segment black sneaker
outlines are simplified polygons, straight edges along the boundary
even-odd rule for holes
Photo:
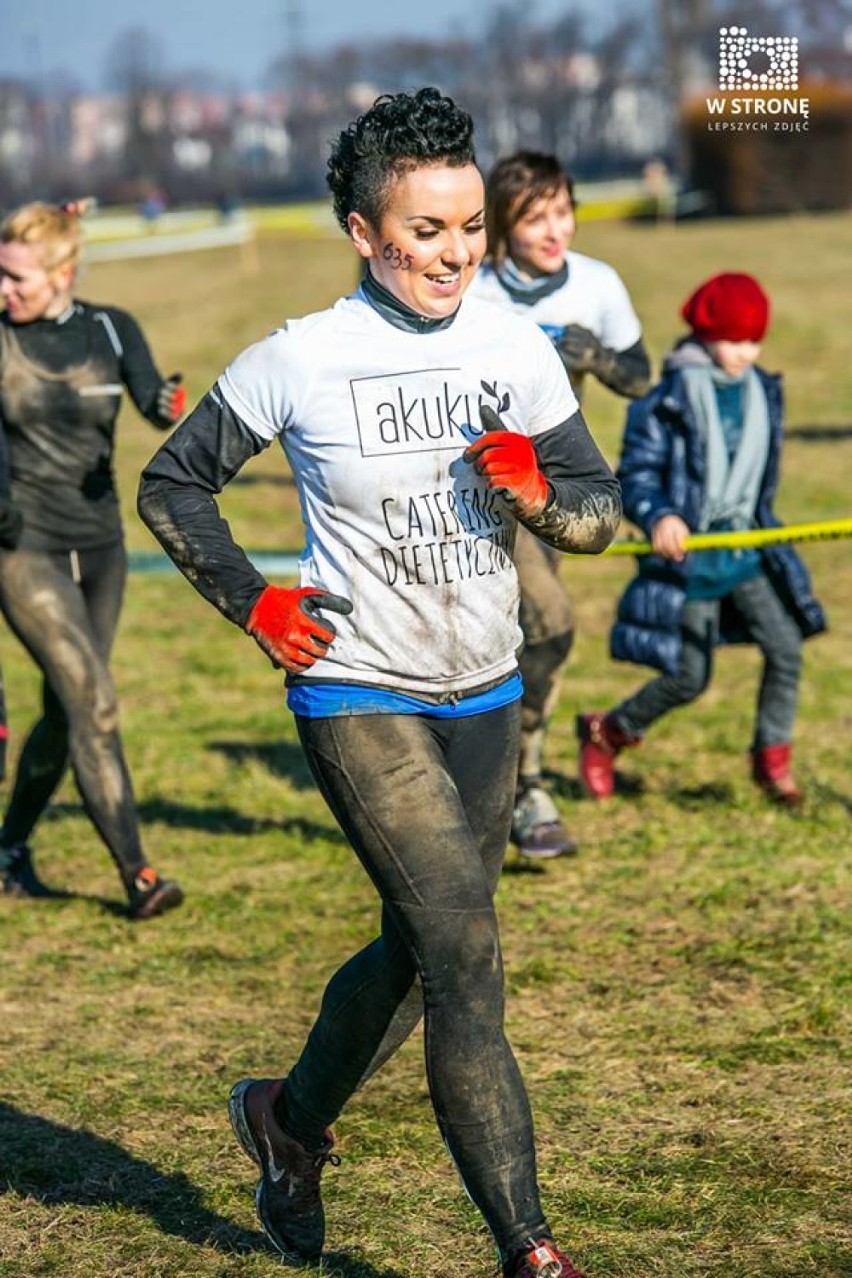
[[[35,869],[30,848],[25,842],[6,847],[0,847],[0,881],[4,895],[33,898],[46,898],[61,894],[55,892],[39,878]]]
[[[334,1135],[328,1128],[323,1144],[317,1149],[308,1149],[282,1129],[275,1115],[274,1106],[282,1088],[282,1080],[243,1079],[232,1088],[228,1102],[231,1125],[243,1150],[259,1167],[262,1174],[256,1189],[255,1201],[258,1218],[269,1241],[287,1259],[297,1262],[320,1262],[325,1236],[325,1218],[320,1192],[320,1177],[325,1164],[339,1165],[340,1158],[332,1152]]]
[[[183,891],[178,883],[172,880],[161,878],[151,866],[146,866],[138,874],[128,890],[128,915],[133,920],[146,920],[181,905],[184,899]]]

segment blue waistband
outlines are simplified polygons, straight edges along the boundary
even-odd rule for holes
[[[287,688],[287,706],[294,713],[307,718],[317,718],[380,714],[417,714],[439,718],[459,718],[479,714],[506,706],[522,696],[523,684],[520,672],[516,670],[504,680],[488,690],[467,696],[461,695],[458,700],[435,704],[411,695],[370,686],[332,683],[300,683]]]

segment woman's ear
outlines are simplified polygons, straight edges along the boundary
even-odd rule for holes
[[[375,255],[375,250],[371,241],[371,231],[368,221],[359,213],[354,211],[349,213],[347,220],[348,229],[350,237],[356,250],[362,258],[369,259]]]
[[[76,265],[70,261],[59,265],[51,272],[52,280],[57,290],[61,292],[69,292],[73,291],[76,273]]]

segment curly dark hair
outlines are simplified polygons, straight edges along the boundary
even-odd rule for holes
[[[509,233],[538,199],[554,196],[562,189],[566,190],[572,205],[576,209],[573,179],[555,156],[533,151],[520,151],[498,161],[489,174],[486,183],[486,226],[489,258],[497,262],[503,261],[508,251]]]
[[[470,116],[436,88],[425,87],[413,94],[401,93],[379,97],[370,109],[345,128],[333,143],[328,163],[327,180],[333,196],[334,211],[341,228],[348,233],[347,219],[350,212],[357,211],[374,227],[378,227],[388,203],[392,181],[414,168],[437,163],[460,167],[476,163],[472,139],[473,122]]]

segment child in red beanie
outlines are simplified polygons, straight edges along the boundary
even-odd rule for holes
[[[612,657],[657,668],[661,673],[612,710],[578,716],[581,779],[589,796],[602,799],[614,793],[614,760],[622,748],[639,743],[647,729],[663,715],[698,698],[711,680],[714,647],[720,642],[755,642],[764,658],[751,753],[752,779],[775,801],[794,808],[802,799],[791,773],[791,742],[801,672],[801,640],[825,629],[824,613],[812,594],[807,570],[791,546],[685,553],[685,539],[691,533],[779,526],[772,507],[777,487],[783,430],[782,379],[756,366],[771,312],[768,299],[758,282],[748,274],[724,273],[705,281],[688,299],[680,312],[691,330],[665,359],[661,382],[629,408],[619,470],[625,515],[648,535],[655,553],[638,558],[639,572],[621,599],[611,637]]]

